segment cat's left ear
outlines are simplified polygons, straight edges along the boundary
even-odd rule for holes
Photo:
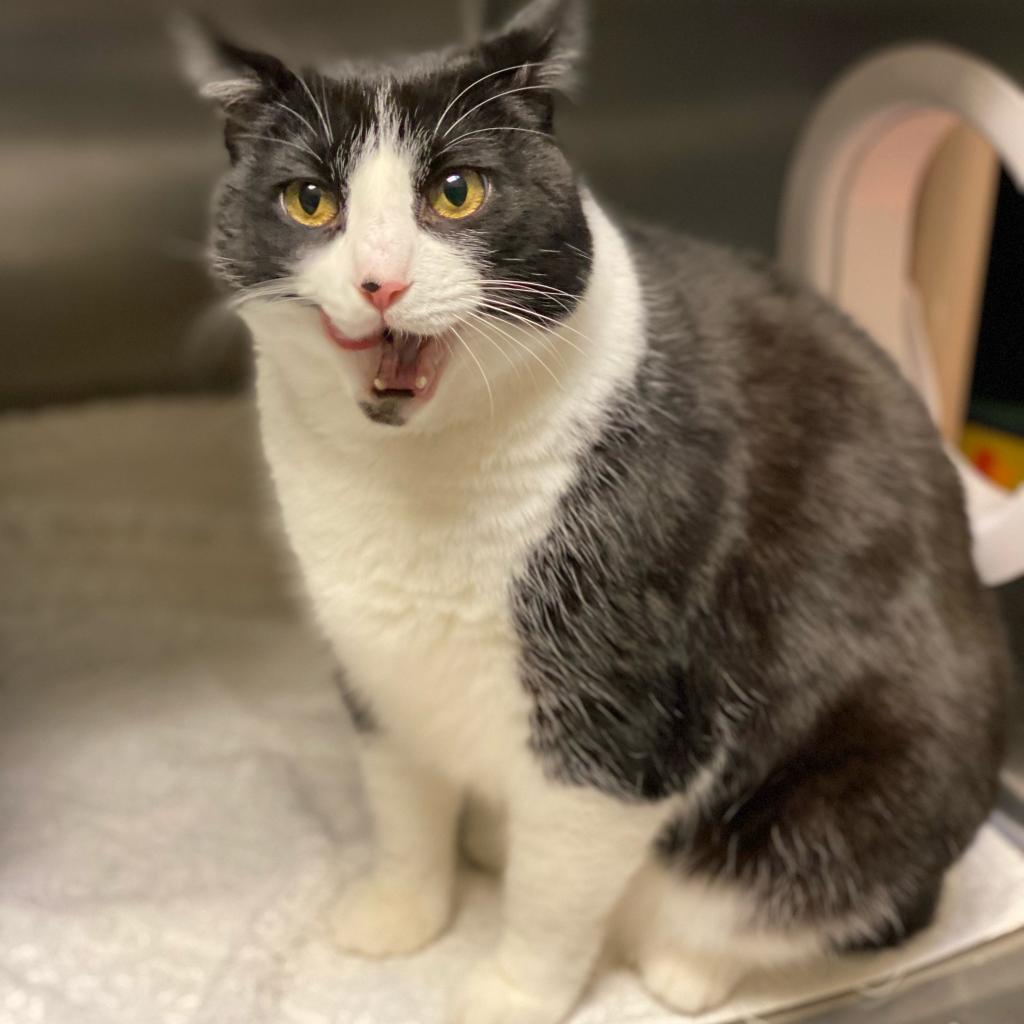
[[[554,92],[569,92],[576,84],[578,67],[586,45],[586,3],[582,0],[533,0],[522,9],[497,33],[484,41],[484,49],[493,61],[503,61],[505,67],[521,66],[515,77],[519,83],[549,88]]]

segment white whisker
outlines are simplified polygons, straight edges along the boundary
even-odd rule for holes
[[[553,356],[563,368],[568,367],[564,356],[555,343],[556,340],[564,343],[565,339],[560,337],[556,339],[554,333],[550,330],[546,330],[536,335],[537,339],[542,346],[545,352],[552,354]]]
[[[549,328],[533,323],[523,316],[502,310],[499,314],[491,319],[505,319],[512,318],[529,328],[533,337],[543,346],[545,351],[551,353],[559,362],[564,369],[566,365],[565,360],[552,343],[554,332]],[[525,332],[523,327],[518,328]],[[561,338],[557,340],[566,341]]]
[[[313,126],[303,115],[286,104],[275,100],[274,105],[291,114],[307,127],[315,137],[318,133]]]
[[[297,293],[296,284],[291,278],[285,278],[260,283],[242,288],[226,301],[229,308],[235,309],[247,302],[260,299],[273,300],[284,300],[299,301],[302,297]]]
[[[589,261],[592,261],[592,254],[587,253],[570,243],[566,243],[566,247],[577,253],[581,257]]]
[[[517,282],[502,285],[484,286],[483,291],[492,293],[514,295],[532,295],[555,303],[568,314],[573,313],[573,308],[564,299],[570,299],[575,305],[579,300],[579,296],[575,296],[561,290],[533,284],[532,282]]]
[[[488,395],[491,419],[493,418],[495,410],[494,403],[493,392],[485,371],[482,365],[470,347],[453,326],[451,331],[462,345],[466,352],[476,365],[482,377]]]
[[[301,142],[295,143],[282,139],[266,136],[247,134],[240,134],[232,137],[268,142],[275,144],[287,146],[307,154],[323,166],[324,160],[318,155],[307,145]]]
[[[484,288],[499,286],[516,286],[533,291],[539,294],[543,291],[549,293],[561,295],[574,300],[578,300],[579,296],[542,282],[525,281],[521,279],[487,279],[480,284]]]
[[[463,316],[456,314],[456,320],[467,327],[476,331],[496,348],[503,357],[508,363],[518,377],[519,375],[519,368],[507,353],[497,341],[478,326],[473,324]],[[468,315],[475,315],[471,313]]]
[[[496,323],[495,318],[473,313],[469,315],[475,316],[503,335],[538,362],[553,380],[560,390],[564,390],[561,381],[540,356],[521,340],[514,337]]]
[[[444,134],[445,139],[455,127],[481,107],[504,97],[528,91],[550,91],[550,87],[545,85],[529,85],[519,87],[501,92],[482,101],[471,108],[454,121]]]
[[[493,77],[510,72],[524,69],[534,66],[542,66],[545,62],[528,62],[523,64],[506,67],[489,73],[478,78],[454,97],[442,113],[436,124],[433,135],[435,137],[448,114],[460,99],[479,84]]]
[[[502,127],[496,127],[477,129],[463,134],[445,145],[436,155],[441,155],[463,140],[471,136],[487,132],[508,131],[522,132],[537,135],[549,141],[553,141],[548,133],[532,129],[504,126]]]
[[[589,338],[563,321],[544,315],[520,305],[495,300],[491,302],[484,301],[480,307],[493,310],[494,314],[503,319],[510,318],[518,321],[534,329],[546,331],[550,334],[556,334],[558,329],[563,329],[571,331],[589,342]],[[558,341],[585,355],[584,350],[570,339],[559,334]],[[537,324],[536,317],[552,323],[555,327],[549,327],[544,324]]]
[[[323,103],[323,108],[325,116],[329,106],[327,95],[327,83],[326,76],[320,74],[320,92]],[[329,119],[327,119],[328,141],[332,146],[334,142],[333,131]]]
[[[593,344],[592,339],[567,323],[519,305],[498,300],[487,300],[484,304],[496,308],[500,307],[505,309],[518,311],[531,317],[535,317],[551,323],[558,327],[572,332],[588,343]],[[573,344],[567,339],[561,339],[568,344]],[[527,317],[520,316],[519,319],[527,319]]]
[[[297,76],[299,82],[302,86],[309,98],[324,130],[324,134],[329,143],[333,144],[333,134],[324,112],[321,108],[309,86],[303,77]]]
[[[484,333],[484,327],[480,325],[485,325],[489,328],[496,330],[507,337],[516,344],[519,344],[516,339],[506,334],[496,322],[494,318],[472,312],[467,314],[480,322],[473,327],[481,333]],[[537,381],[530,364],[525,364],[526,368],[535,389],[537,385]],[[510,362],[514,362],[510,358],[506,355]],[[518,376],[518,367],[515,368]]]
[[[534,291],[528,288],[510,287],[491,289],[492,294],[511,296],[531,295],[557,305],[566,315],[572,315],[573,307],[569,306],[558,294],[544,291]]]

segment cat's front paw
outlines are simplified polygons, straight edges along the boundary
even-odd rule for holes
[[[370,957],[402,956],[417,951],[439,935],[447,924],[450,912],[450,900],[442,886],[415,885],[374,875],[370,875],[356,883],[343,895],[332,915],[333,930],[336,943],[345,952]]]
[[[502,971],[496,960],[490,959],[478,966],[461,992],[456,1004],[453,1024],[559,1024],[567,1015],[575,1000],[576,992],[530,992],[519,986]]]

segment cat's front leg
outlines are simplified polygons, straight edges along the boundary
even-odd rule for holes
[[[558,1024],[581,996],[604,940],[610,915],[630,880],[646,858],[664,812],[660,807],[629,805],[589,789],[565,786],[541,779],[538,775],[509,795],[508,856],[503,907],[503,930],[496,951],[475,970],[457,1001],[454,1017],[457,1024]]]
[[[455,827],[459,797],[455,787],[407,757],[385,737],[375,734],[361,738],[360,761],[375,834],[374,861],[370,872],[343,895],[332,917],[337,944],[345,951],[366,956],[383,957],[412,953],[434,939],[448,923],[452,909],[455,867]]]

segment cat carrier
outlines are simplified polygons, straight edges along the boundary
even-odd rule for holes
[[[790,170],[782,208],[780,259],[785,267],[832,299],[872,334],[921,393],[943,434],[964,483],[979,572],[987,584],[1000,584],[1024,575],[1024,474],[1012,466],[1024,464],[1024,375],[1020,374],[1024,347],[1024,259],[1024,234],[1011,239],[1013,294],[1018,320],[1001,319],[1002,344],[1014,354],[1002,382],[1012,390],[1016,430],[994,431],[964,419],[974,420],[971,384],[979,328],[996,257],[992,244],[1000,179],[1019,213],[1024,187],[1024,91],[995,68],[963,52],[943,46],[920,45],[888,50],[856,66],[828,93],[807,127]],[[998,459],[1009,468],[994,473]]]

